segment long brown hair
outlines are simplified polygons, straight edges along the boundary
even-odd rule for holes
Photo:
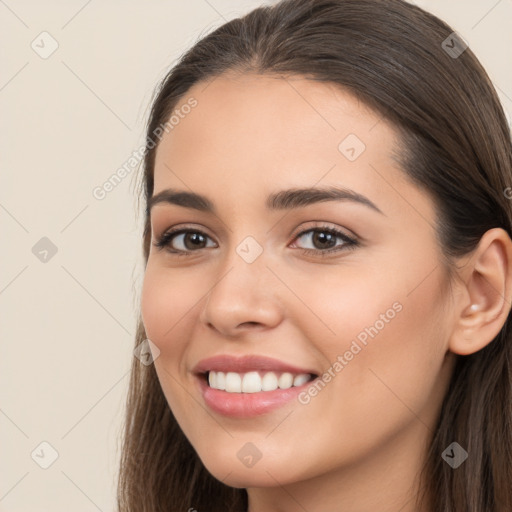
[[[397,160],[405,173],[434,200],[437,208],[437,235],[448,262],[473,250],[486,230],[499,226],[512,235],[512,207],[504,192],[512,183],[512,141],[504,112],[490,79],[473,53],[445,22],[417,7],[400,0],[283,0],[274,5],[261,7],[225,24],[197,42],[169,72],[156,91],[147,127],[147,145],[140,187],[146,203],[153,193],[153,177],[157,128],[167,122],[179,101],[195,83],[211,80],[227,71],[296,75],[339,85],[369,106],[400,131],[401,150]],[[425,494],[434,512],[512,512],[512,336],[510,315],[498,336],[481,351],[458,358],[422,473]],[[134,357],[128,397],[118,488],[118,503],[120,512],[231,511],[241,512],[247,510],[247,491],[228,487],[209,474],[178,425],[164,397],[153,365],[145,366]],[[454,471],[442,458],[441,453],[455,440],[467,450],[470,458]],[[147,263],[151,233],[149,215],[146,208],[142,250]],[[135,346],[147,337],[140,317]]]

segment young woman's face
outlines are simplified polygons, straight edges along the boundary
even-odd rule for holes
[[[152,241],[142,294],[142,314],[147,336],[161,351],[154,364],[164,393],[174,416],[209,471],[229,486],[243,487],[285,485],[337,471],[369,468],[376,464],[409,470],[420,463],[454,364],[453,354],[447,352],[451,311],[446,277],[434,231],[435,209],[429,196],[410,182],[391,155],[397,138],[391,126],[350,95],[334,86],[305,79],[250,75],[225,75],[193,87],[177,106],[178,113],[158,146],[154,175],[154,197],[171,188],[173,193],[198,194],[208,200],[199,203],[187,196],[160,195],[151,208]],[[162,248],[154,244],[170,230],[179,230]],[[311,188],[319,191],[295,195],[285,191]],[[317,378],[305,384],[303,373]],[[207,385],[207,371],[215,388]],[[336,197],[334,189],[346,192]]]

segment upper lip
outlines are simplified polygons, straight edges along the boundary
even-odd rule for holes
[[[295,374],[311,374],[316,375],[315,371],[306,368],[300,368],[276,359],[264,356],[255,355],[235,356],[225,354],[219,355],[201,360],[193,369],[194,373],[202,374],[210,371],[243,373],[251,371],[287,372]]]

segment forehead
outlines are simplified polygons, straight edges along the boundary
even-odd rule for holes
[[[201,82],[192,87],[177,105],[178,112],[192,96],[197,102],[197,106],[186,116],[180,116],[179,126],[174,127],[170,139],[175,140],[175,146],[184,138],[196,140],[197,149],[233,149],[234,143],[240,148],[246,143],[248,147],[244,148],[257,150],[264,147],[275,149],[289,145],[318,146],[323,142],[337,150],[337,140],[351,132],[363,140],[372,138],[370,133],[377,124],[382,125],[377,136],[381,138],[385,130],[388,140],[395,136],[390,126],[380,122],[382,118],[346,91],[334,84],[310,80],[299,76],[232,74],[218,76],[208,83]]]
[[[273,191],[292,186],[310,187],[316,184],[346,186],[370,197],[386,199],[397,195],[397,186],[412,186],[408,183],[402,183],[406,177],[393,158],[393,153],[398,137],[393,127],[351,94],[336,85],[294,76],[290,77],[248,74],[221,75],[207,83],[198,83],[187,92],[175,108],[178,112],[192,97],[197,105],[191,109],[184,109],[179,121],[161,140],[156,153],[154,194],[168,187],[193,190],[207,196],[242,202],[236,196],[248,198],[259,195],[260,201]]]

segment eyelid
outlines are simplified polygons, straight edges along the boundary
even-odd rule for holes
[[[175,233],[179,231],[184,230],[196,231],[201,232],[207,235],[211,238],[214,238],[208,233],[208,229],[201,225],[192,224],[186,223],[179,223],[168,228],[164,228],[159,235],[154,232],[154,238],[160,238],[168,233]]]
[[[299,235],[301,235],[311,230],[318,229],[333,230],[341,233],[348,238],[355,239],[359,239],[360,237],[352,231],[329,222],[320,220],[318,221],[310,221],[306,223],[306,228],[303,224],[293,232],[292,236],[294,241]]]

